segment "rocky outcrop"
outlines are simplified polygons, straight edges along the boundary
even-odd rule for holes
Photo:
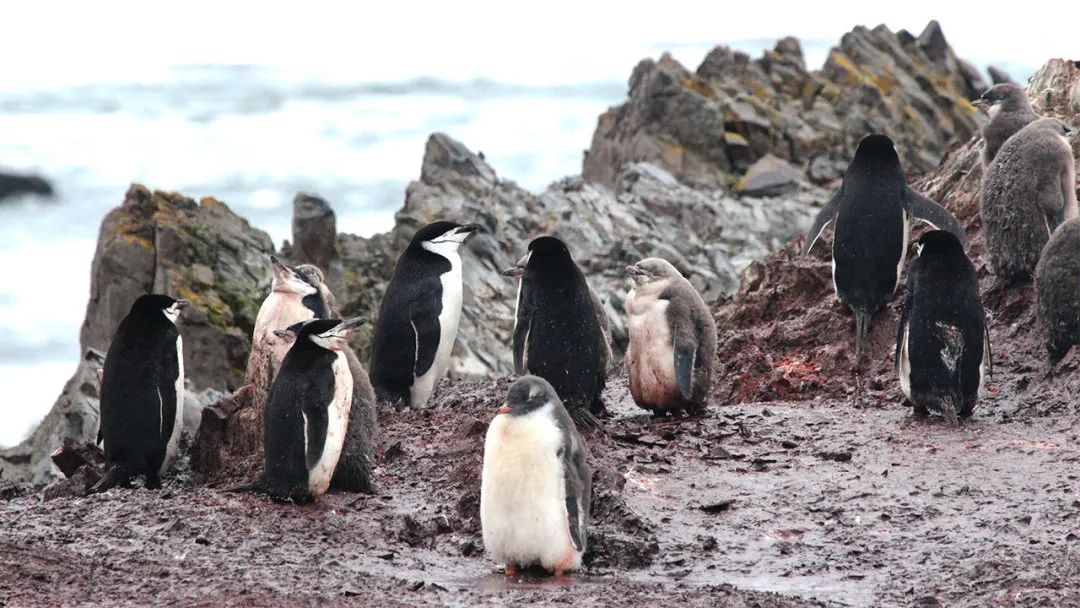
[[[889,134],[902,152],[906,166],[915,173],[933,169],[952,143],[965,140],[976,133],[983,119],[967,100],[981,93],[986,84],[968,64],[956,58],[935,21],[918,38],[880,26],[873,29],[858,27],[844,36],[820,71],[807,71],[798,41],[787,37],[757,60],[723,46],[715,48],[692,73],[669,56],[640,62],[630,79],[629,101],[601,115],[582,173],[587,180],[613,186],[623,165],[640,161],[657,164],[687,184],[710,186],[730,184],[737,172],[769,154],[806,167],[818,156],[847,162],[860,138],[872,130]]]
[[[797,259],[800,242],[796,241],[746,270],[738,295],[716,307],[716,314],[720,343],[714,396],[718,403],[786,400],[856,398],[852,380],[854,360],[853,323],[849,310],[835,301],[827,246],[818,248],[811,259]],[[1080,391],[1080,377],[1071,372],[1080,367],[1078,352],[1052,367],[1047,363],[1044,333],[1037,318],[1034,291],[1030,284],[1003,288],[987,269],[986,247],[979,215],[979,193],[982,176],[981,137],[954,147],[936,169],[915,182],[914,188],[946,206],[968,231],[967,251],[978,271],[983,302],[989,314],[995,365],[994,383],[1010,398],[1041,402]],[[866,403],[885,403],[898,397],[893,357],[903,287],[891,303],[876,315],[868,339],[866,366],[861,376]],[[1027,92],[1037,113],[1080,124],[1080,65],[1073,61],[1051,60],[1033,76]],[[1075,156],[1080,157],[1080,135],[1074,132],[1070,140]],[[831,241],[830,229],[822,239]]]
[[[51,183],[41,176],[9,173],[0,172],[0,200],[23,194],[31,194],[49,197],[53,196],[54,190]]]
[[[537,195],[501,178],[484,160],[443,133],[429,138],[419,180],[409,185],[404,206],[397,214],[394,231],[367,239],[342,234],[337,243],[347,272],[343,285],[333,287],[344,315],[375,315],[397,256],[419,227],[441,218],[480,223],[485,231],[469,241],[463,253],[465,291],[462,320],[450,373],[458,377],[508,373],[513,368],[510,345],[517,285],[500,273],[523,255],[531,238],[550,233],[565,241],[609,311],[617,344],[625,343],[623,299],[627,288],[623,274],[625,266],[646,257],[661,257],[675,264],[709,300],[736,290],[740,272],[751,260],[761,257],[806,227],[827,193],[799,179],[799,189],[782,197],[737,199],[721,189],[693,189],[663,169],[648,163],[630,164],[621,170],[613,189],[574,177],[557,182]]]
[[[191,301],[193,305],[185,312],[181,322],[188,389],[185,399],[184,429],[194,435],[204,405],[221,397],[218,391],[235,389],[242,381],[255,317],[270,282],[267,257],[274,250],[269,236],[230,211],[224,203],[208,197],[198,202],[178,194],[153,192],[140,185],[132,185],[121,204],[103,219],[91,272],[91,292],[80,337],[85,356],[46,418],[22,444],[0,452],[0,467],[4,478],[40,483],[57,476],[47,456],[66,438],[81,442],[96,442],[99,414],[97,377],[114,330],[137,296],[150,292],[165,293]]]

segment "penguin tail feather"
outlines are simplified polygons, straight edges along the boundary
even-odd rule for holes
[[[114,463],[109,465],[104,474],[100,479],[87,490],[88,494],[93,494],[106,491],[131,478],[131,473],[126,465],[119,463]]]
[[[942,411],[943,416],[949,424],[955,426],[959,424],[959,421],[957,413],[956,405],[953,399],[947,399],[949,398],[943,400]]]
[[[864,344],[872,318],[872,314],[859,311],[854,311],[856,323],[856,358],[857,362],[861,362]]]
[[[577,406],[579,407],[571,407],[567,408],[570,415],[580,429],[590,429],[595,430],[601,428],[601,424],[594,414],[586,407]]]
[[[262,477],[260,476],[250,481],[229,487],[224,489],[224,492],[231,493],[265,492],[265,485]]]

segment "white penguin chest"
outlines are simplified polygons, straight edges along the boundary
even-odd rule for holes
[[[176,404],[172,430],[167,440],[165,455],[158,472],[159,476],[165,473],[175,460],[178,451],[183,425],[183,418],[185,391],[185,376],[182,337],[178,335],[175,346],[178,366],[178,375],[174,383],[174,388],[176,399]]]
[[[439,340],[433,364],[422,376],[415,377],[411,392],[411,404],[415,407],[420,407],[426,404],[436,383],[444,377],[448,368],[458,329],[463,298],[462,269],[460,256],[455,252],[444,255],[451,265],[451,269],[440,276],[442,306],[438,317],[440,329]],[[416,354],[421,349],[417,335]]]
[[[566,506],[566,490],[562,461],[558,453],[562,440],[561,432],[546,407],[523,416],[498,415],[490,424],[485,443],[481,493],[481,520],[485,548],[493,559],[505,563],[523,566],[538,564],[549,569],[566,562],[575,552],[570,534]]]
[[[327,407],[328,418],[327,433],[322,453],[313,467],[309,470],[308,487],[312,497],[324,494],[328,488],[342,451],[352,403],[353,381],[346,356],[344,352],[338,352],[332,367],[334,382],[334,391]],[[305,416],[304,421],[304,437],[307,442],[307,421]]]
[[[629,344],[627,363],[633,396],[640,404],[654,406],[664,405],[678,394],[674,363],[673,339],[666,313],[670,302],[653,294],[639,294],[633,289],[627,299]]]

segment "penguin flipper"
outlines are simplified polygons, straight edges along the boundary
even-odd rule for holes
[[[677,341],[674,350],[674,365],[676,378],[679,391],[683,398],[691,401],[693,393],[693,377],[696,361],[697,349],[696,345],[686,344],[679,344]]]
[[[801,255],[807,255],[828,224],[836,218],[838,211],[840,201],[842,197],[842,186],[832,196],[818,214],[810,230],[807,235],[807,240],[801,252]]]
[[[415,377],[419,377],[427,373],[434,363],[441,336],[441,328],[438,317],[441,311],[441,302],[432,294],[425,294],[413,302],[410,306],[409,315],[416,342],[415,348],[414,371]]]
[[[577,551],[584,551],[586,544],[586,526],[588,518],[589,505],[586,497],[591,496],[591,476],[586,462],[584,453],[573,437],[561,450],[562,454],[565,488],[567,519],[572,544]]]
[[[180,373],[177,349],[171,345],[162,349],[161,373],[158,378],[158,385],[157,390],[160,401],[160,411],[159,430],[161,440],[167,442],[172,435],[176,420],[177,407],[182,407],[182,404],[177,404],[176,383]]]
[[[916,192],[912,188],[907,188],[904,198],[904,205],[907,212],[918,219],[929,224],[934,228],[947,231],[953,234],[962,244],[966,244],[966,233],[952,214],[940,204]]]
[[[529,335],[531,331],[531,308],[519,304],[517,323],[514,330],[513,343],[514,368],[516,374],[521,375],[527,373],[528,341]]]
[[[87,490],[88,494],[93,494],[106,491],[130,479],[132,475],[127,466],[122,463],[114,463],[109,465],[103,476],[93,485]]]

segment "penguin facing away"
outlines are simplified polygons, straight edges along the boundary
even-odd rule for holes
[[[905,261],[910,221],[913,216],[935,228],[952,232],[962,244],[966,238],[964,231],[956,220],[944,207],[912,190],[908,185],[892,140],[885,135],[871,134],[861,140],[839,188],[816,217],[802,252],[806,256],[829,222],[835,223],[832,251],[833,280],[838,299],[852,309],[856,320],[856,359],[861,359],[862,346],[873,315],[894,294]]]
[[[160,478],[175,460],[182,428],[185,382],[182,339],[175,323],[188,302],[163,295],[151,294],[138,297],[129,313],[119,324],[107,353],[101,385],[99,442],[103,442],[107,465],[104,475],[89,491],[93,493],[107,490],[119,484],[125,484],[136,475],[145,475],[147,488],[160,488]]]
[[[301,327],[271,387],[263,419],[265,467],[262,475],[253,485],[276,499],[303,502],[325,493],[329,487],[344,445],[352,403],[353,383],[345,351],[349,350],[348,337],[367,320],[357,318],[347,321],[332,319],[309,321]]]
[[[982,185],[980,206],[991,270],[1006,284],[1030,279],[1035,271],[1041,252],[1055,229],[1065,221],[1078,216],[1075,182],[1075,163],[1070,145],[1065,137],[1073,129],[1059,119],[1043,118],[1030,123],[1006,141],[985,172]]]
[[[352,349],[348,348],[344,352],[352,378],[353,392],[347,427],[341,453],[330,484],[330,489],[338,491],[370,493],[374,491],[372,473],[375,466],[375,456],[374,449],[378,431],[375,395],[367,374]],[[294,343],[305,323],[301,322],[286,329],[274,331],[277,336],[290,344]]]
[[[1039,316],[1047,332],[1047,347],[1051,363],[1056,363],[1067,354],[1070,348],[1080,343],[1080,218],[1074,218],[1067,221],[1056,230],[1043,250],[1036,269],[1036,282]]]
[[[693,285],[670,263],[662,259],[650,258],[628,267],[625,272],[635,282],[626,299],[628,318],[629,344],[625,358],[630,380],[630,391],[639,407],[655,411],[686,409],[695,413],[703,410],[711,383],[717,338],[715,323],[709,309]]]
[[[505,403],[489,426],[485,440],[481,486],[481,523],[485,549],[493,559],[504,564],[508,575],[513,575],[520,568],[538,565],[557,575],[579,568],[587,545],[587,531],[591,502],[592,473],[587,463],[587,447],[554,389],[547,381],[535,376],[523,376],[511,385]]]
[[[992,371],[991,350],[984,310],[980,300],[976,270],[956,236],[944,231],[932,231],[923,235],[914,245],[918,255],[909,272],[907,295],[898,329],[895,363],[902,391],[913,405],[915,413],[923,416],[930,412],[941,415],[954,424],[959,417],[971,416],[986,374]]]
[[[527,255],[517,264],[524,268],[519,289],[513,338],[515,373],[536,375],[549,381],[576,421],[589,426],[597,426],[596,416],[604,412],[601,394],[605,384],[609,348],[597,308],[585,276],[572,258],[567,246],[556,237],[544,236],[531,241]]]
[[[988,88],[977,101],[973,102],[977,107],[985,110],[991,119],[983,129],[984,146],[981,157],[984,168],[991,163],[1004,143],[1026,125],[1040,118],[1032,107],[1024,89],[1013,83],[1001,83]]]
[[[448,369],[459,323],[463,296],[462,261],[457,249],[480,227],[475,224],[463,225],[441,220],[419,229],[399,258],[393,275],[384,295],[373,339],[370,369],[372,383],[379,400],[421,407],[426,404],[437,382],[444,377]]]

